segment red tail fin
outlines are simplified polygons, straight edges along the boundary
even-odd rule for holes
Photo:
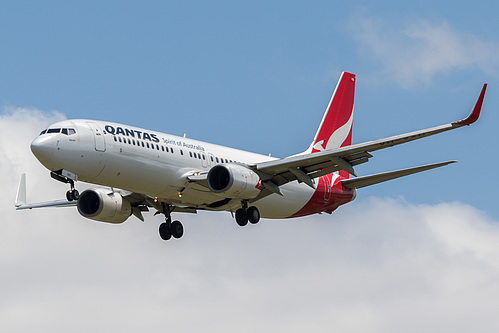
[[[336,87],[311,146],[308,151],[312,153],[329,149],[351,145],[352,133],[353,113],[355,86],[355,75],[347,72],[343,72]]]

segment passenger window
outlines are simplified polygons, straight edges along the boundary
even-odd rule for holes
[[[202,158],[204,160],[206,160],[205,155],[203,153]]]
[[[171,153],[174,153],[174,151],[172,147],[171,149]]]
[[[115,142],[117,142],[117,140],[116,136],[113,136]]]
[[[181,155],[183,155],[183,150],[180,150]],[[172,152],[173,154],[173,150],[172,148]]]
[[[219,160],[217,156],[216,159],[216,163],[219,163]]]
[[[211,161],[214,162],[213,156],[210,156]]]
[[[192,157],[192,152],[189,152],[190,157]]]

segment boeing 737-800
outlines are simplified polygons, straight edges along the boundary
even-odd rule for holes
[[[160,237],[165,240],[182,237],[184,229],[179,220],[172,221],[172,213],[195,213],[199,210],[235,212],[235,220],[241,226],[258,223],[261,218],[283,219],[321,213],[331,213],[340,206],[354,200],[356,189],[415,173],[447,165],[456,161],[449,161],[367,176],[357,177],[353,167],[368,161],[372,152],[471,124],[479,118],[487,84],[483,86],[475,105],[468,117],[462,120],[427,129],[358,144],[351,144],[355,85],[355,74],[344,72],[341,76],[310,147],[304,152],[280,159],[116,123],[93,120],[65,120],[49,126],[31,144],[32,153],[49,170],[52,177],[71,186],[64,200],[32,204],[26,203],[26,176],[22,174],[15,205],[18,210],[54,206],[76,206],[81,216],[102,222],[121,223],[133,215],[144,222],[143,212],[153,208],[166,217],[159,229]],[[75,188],[76,180],[101,186],[87,189],[80,194]]]

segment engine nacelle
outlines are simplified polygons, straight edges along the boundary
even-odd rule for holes
[[[132,211],[130,203],[118,193],[101,188],[96,188],[92,189],[88,189],[82,192],[78,200],[77,207],[80,214],[85,217],[91,219],[103,222],[114,223],[121,223],[130,217]]]
[[[235,164],[219,164],[210,169],[207,178],[208,186],[212,192],[223,195],[229,198],[248,199],[254,198],[261,192],[262,188],[260,177],[253,171],[243,166]]]

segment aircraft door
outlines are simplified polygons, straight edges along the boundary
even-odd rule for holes
[[[206,168],[207,167],[209,163],[208,159],[210,158],[203,152],[204,153],[199,153],[201,154],[202,162],[202,166]]]
[[[97,124],[93,122],[87,122],[88,125],[91,129],[94,135],[95,150],[98,151],[103,152],[106,150],[105,139],[103,132]]]
[[[208,166],[211,166],[216,164],[215,161],[214,155],[212,153],[208,153]]]

